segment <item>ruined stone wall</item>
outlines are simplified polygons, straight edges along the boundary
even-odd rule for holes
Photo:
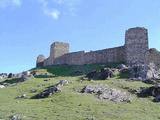
[[[157,50],[153,48],[151,49],[149,49],[146,54],[146,58],[147,64],[152,63],[154,63],[160,70],[160,52]]]
[[[126,57],[126,60],[129,65],[130,63],[130,65],[139,63],[144,64],[145,62],[145,54],[148,50],[149,49],[148,44],[148,33],[147,29],[138,27],[134,28],[132,28],[126,31],[125,40]]]
[[[76,65],[83,65],[84,63],[84,56],[85,52],[83,51],[78,51],[80,52],[75,52],[66,54],[61,57],[60,57],[56,60],[55,64],[61,64]]]
[[[66,54],[62,56],[57,58],[56,60],[55,58],[54,64],[58,65],[59,64],[76,65],[90,64],[101,63],[110,63],[110,62],[114,63],[121,62],[125,62],[125,50],[124,46],[119,47],[113,48],[101,50],[88,52],[85,53],[84,51],[75,52]]]
[[[59,65],[63,64],[74,65],[93,64],[100,63],[117,63],[124,62],[130,65],[139,64],[143,64],[153,62],[160,68],[160,52],[154,49],[150,49],[149,51],[148,40],[148,33],[147,29],[140,27],[135,27],[137,28],[132,28],[126,31],[125,38],[125,45],[123,46],[107,49],[94,51],[88,52],[81,51],[77,52],[69,53],[69,45],[68,43],[56,42],[51,45],[50,54],[50,56],[46,59],[43,61],[44,66],[53,65]]]
[[[107,49],[95,51],[93,51],[85,53],[84,58],[85,64],[89,64],[100,63],[114,63],[121,62],[125,62],[125,50],[124,46],[120,46],[122,47],[118,47]]]

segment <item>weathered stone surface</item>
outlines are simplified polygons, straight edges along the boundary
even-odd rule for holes
[[[117,66],[117,69],[121,70],[129,68],[124,64],[121,64]]]
[[[20,115],[16,114],[18,115],[14,115],[10,117],[10,120],[22,120],[22,115]]]
[[[13,78],[14,74],[13,76],[13,73],[9,73],[8,76],[8,78]]]
[[[44,55],[40,55],[37,57],[36,66],[37,67],[43,67],[44,66],[45,56]]]
[[[146,61],[147,64],[152,63],[154,63],[160,70],[160,52],[157,50],[153,48],[151,49],[149,49],[146,53],[146,59],[147,63]]]
[[[5,86],[4,85],[0,85],[0,88],[5,88]]]
[[[6,73],[0,73],[0,79],[4,79],[8,77],[8,74]]]
[[[116,70],[115,69],[105,68],[103,69],[102,69],[99,71],[93,71],[87,74],[86,76],[88,79],[99,80],[105,80],[109,78],[112,78],[114,76],[114,72],[116,72]]]
[[[69,84],[68,80],[60,80],[58,84],[56,85],[62,85],[60,86],[68,85]]]
[[[137,94],[139,97],[144,97],[153,96],[154,98],[154,100],[152,101],[159,102],[160,102],[160,84],[156,84],[158,85],[155,85],[151,87],[145,88],[141,88],[140,92]]]
[[[145,64],[141,65],[143,64],[133,66],[130,71],[131,73],[131,79],[146,81],[151,80],[156,80],[160,79],[160,75],[159,77],[160,74],[156,66],[152,63],[148,64],[150,65],[143,65]]]
[[[97,95],[98,98],[104,100],[109,100],[115,102],[130,102],[131,100],[131,98],[129,94],[125,92],[123,92],[119,90],[113,89],[107,86],[103,85],[89,85],[85,86],[82,90],[82,93],[86,93],[93,94]]]
[[[149,51],[148,40],[148,30],[142,27],[136,27],[127,30],[125,36],[125,45],[123,46],[112,48],[94,51],[87,52],[83,51],[81,51],[69,53],[69,43],[55,42],[51,45],[50,52],[50,56],[46,59],[44,61],[44,59],[39,63],[43,63],[43,66],[56,65],[61,65],[65,64],[70,65],[78,65],[91,64],[95,64],[100,63],[98,64],[111,63],[126,63],[131,66],[137,64],[145,64],[149,62],[154,62],[160,69],[160,52],[158,52],[154,50],[150,49]]]
[[[61,80],[56,84],[54,85],[47,88],[47,89],[40,93],[32,97],[33,99],[37,99],[46,98],[58,92],[61,92],[62,86],[67,85],[69,82],[66,80]]]
[[[21,95],[15,98],[18,99],[23,99],[21,98],[25,99],[28,97],[26,96],[28,95],[25,94]]]
[[[147,29],[138,27],[134,28],[132,28],[126,31],[125,40],[126,56],[126,62],[131,65],[138,64],[144,64],[146,60],[145,59],[145,54],[148,49],[149,49],[148,44],[148,33]]]

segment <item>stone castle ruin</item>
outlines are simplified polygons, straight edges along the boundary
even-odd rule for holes
[[[82,51],[69,53],[69,43],[55,42],[51,45],[50,51],[50,55],[49,57],[45,59],[44,55],[39,55],[37,58],[37,67],[40,67],[54,65],[76,65],[93,64],[97,64],[116,63],[121,63],[121,62],[125,63],[129,65],[140,64],[144,64],[153,62],[154,63],[160,68],[160,52],[155,49],[149,49],[148,40],[148,30],[144,28],[140,27],[135,27],[137,28],[132,28],[127,30],[125,36],[125,45],[123,46],[112,48],[94,51],[88,52]]]

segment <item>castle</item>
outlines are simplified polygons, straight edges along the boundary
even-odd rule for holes
[[[96,64],[115,63],[120,63],[122,62],[131,65],[138,64],[136,63],[144,64],[152,62],[155,63],[160,69],[160,52],[155,49],[149,49],[148,40],[148,30],[142,27],[135,27],[137,28],[132,28],[127,30],[125,34],[125,45],[123,46],[95,51],[87,52],[82,51],[76,52],[69,53],[69,43],[55,42],[51,45],[50,52],[50,56],[46,59],[43,55],[39,55],[37,58],[37,63],[36,61],[37,67],[40,67],[54,65],[64,65],[62,64],[69,65],[77,65],[92,64]]]

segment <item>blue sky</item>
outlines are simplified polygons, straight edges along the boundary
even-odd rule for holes
[[[160,0],[0,0],[0,72],[18,72],[29,69],[34,67],[35,65],[36,58],[38,54],[43,54],[48,57],[49,54],[50,44],[55,41],[69,42],[71,47],[69,51],[74,51],[85,50],[87,51],[113,47],[123,45],[124,43],[124,34],[126,29],[133,27],[139,26],[146,27],[149,31],[149,42],[150,48],[154,47],[160,50]]]

